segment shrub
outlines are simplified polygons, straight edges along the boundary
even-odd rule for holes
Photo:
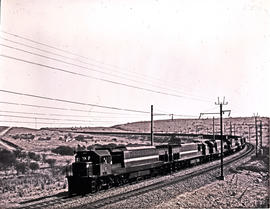
[[[26,134],[21,134],[20,137],[22,139],[28,139],[32,140],[36,137],[32,134],[30,133]]]
[[[75,140],[84,142],[88,142],[84,139],[84,136],[83,135],[79,135],[75,137],[74,136]]]
[[[47,136],[47,137],[42,138],[44,137],[39,137],[38,140],[41,141],[47,141],[51,140],[51,137]]]
[[[29,158],[33,160],[38,161],[40,160],[40,155],[36,154],[33,152],[28,152],[28,154]]]
[[[49,158],[51,159],[46,159],[46,163],[48,163],[51,168],[54,167],[55,163],[56,163],[56,159],[53,159]]]
[[[14,153],[7,150],[0,150],[0,162],[4,167],[8,167],[14,165],[16,161],[16,157]]]
[[[72,148],[68,146],[60,146],[52,150],[52,152],[57,154],[64,155],[73,155],[74,153],[73,148]]]
[[[17,163],[15,164],[15,168],[17,172],[17,175],[19,172],[23,174],[26,172],[27,168],[27,164],[23,162],[19,163]]]
[[[45,164],[46,160],[46,154],[43,153],[42,156],[42,160]]]
[[[13,152],[16,158],[19,158],[21,155],[21,150],[14,150]]]
[[[30,163],[29,167],[31,170],[35,170],[39,169],[39,164],[35,162],[31,162],[33,163]]]
[[[14,135],[11,137],[14,139],[19,139],[20,137],[20,135],[18,134]]]

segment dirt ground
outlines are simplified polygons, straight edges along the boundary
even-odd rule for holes
[[[265,157],[257,158],[253,157],[250,161],[234,170],[232,170],[230,175],[226,176],[224,181],[217,181],[193,191],[182,194],[171,200],[158,205],[154,208],[172,208],[170,209],[179,208],[269,208],[269,160],[266,160],[267,156],[263,156]]]

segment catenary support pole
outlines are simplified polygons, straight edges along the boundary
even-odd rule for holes
[[[154,138],[153,127],[153,105],[151,105],[151,146],[155,145],[154,144],[153,142]]]
[[[256,151],[256,157],[258,154],[258,136],[257,123],[257,117],[255,114],[255,127],[256,141],[255,149]]]
[[[215,125],[214,116],[213,119],[213,140],[215,140]]]

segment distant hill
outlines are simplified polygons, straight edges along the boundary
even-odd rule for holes
[[[213,118],[208,119],[184,119],[162,120],[158,120],[154,121],[154,132],[171,132],[201,134],[213,134]],[[233,118],[223,118],[223,133],[228,134],[244,136],[249,140],[249,134],[251,142],[255,142],[256,137],[255,130],[255,121],[254,117],[237,117]],[[113,126],[114,129],[119,129],[123,131],[146,132],[150,132],[150,121],[146,121],[142,122],[136,122],[119,125]],[[262,128],[263,144],[269,144],[269,117],[260,117],[257,121],[258,133],[258,137],[260,133],[260,121],[262,121]],[[215,130],[216,134],[220,134],[220,118],[214,119]]]

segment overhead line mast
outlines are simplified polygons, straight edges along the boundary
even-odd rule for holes
[[[218,98],[218,102],[214,104],[221,106],[220,107],[220,127],[221,143],[221,171],[220,180],[224,180],[223,169],[223,131],[222,116],[226,110],[223,111],[222,107],[224,106],[222,105],[227,105],[228,103],[229,102],[225,102],[225,97],[223,97],[223,102],[220,102],[219,100],[219,96]]]
[[[223,110],[222,107],[223,105],[227,105],[228,103],[229,102],[225,102],[225,97],[223,97],[223,101],[221,102],[218,96],[218,102],[215,103],[215,104],[220,106],[220,112],[218,113],[200,113],[199,119],[200,119],[202,115],[209,114],[219,114],[220,116],[220,127],[221,143],[221,170],[219,179],[222,180],[224,180],[223,169],[223,129],[222,116],[225,112],[229,112],[229,116],[231,111],[232,110]],[[214,125],[213,128],[214,130]],[[214,134],[214,132],[212,133]],[[212,136],[214,137],[214,135]],[[213,119],[214,121],[214,118]]]

